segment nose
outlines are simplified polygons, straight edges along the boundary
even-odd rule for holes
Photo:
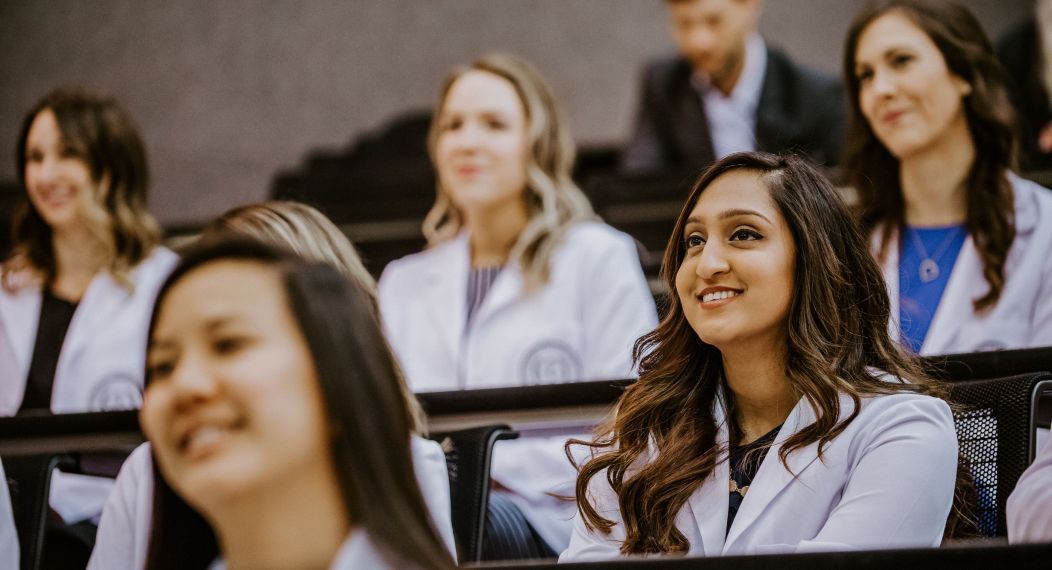
[[[32,179],[39,183],[50,183],[56,180],[58,172],[58,168],[57,161],[50,156],[46,156],[37,160],[28,163],[26,169],[26,175],[27,179]]]
[[[705,280],[709,280],[722,274],[730,270],[730,264],[725,254],[724,248],[717,242],[713,242],[705,245],[699,255],[695,268],[696,275]]]
[[[481,127],[474,121],[466,121],[454,134],[453,142],[456,150],[463,151],[472,151],[477,149],[481,143],[482,131]]]
[[[176,409],[180,410],[211,399],[218,393],[219,385],[211,368],[199,358],[193,355],[185,355],[180,358],[170,376],[167,380],[170,384]]]
[[[874,94],[881,97],[887,97],[893,94],[897,87],[896,83],[891,74],[883,70],[874,70],[871,82],[871,89]]]
[[[714,50],[715,40],[715,35],[704,26],[696,26],[689,32],[687,42],[689,48],[695,57],[704,59],[709,57]]]

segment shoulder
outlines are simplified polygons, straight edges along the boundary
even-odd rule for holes
[[[411,451],[414,461],[441,461],[444,467],[446,461],[444,452],[441,446],[438,442],[414,434],[411,438]]]
[[[767,45],[768,78],[775,78],[799,93],[815,95],[835,96],[840,97],[840,83],[832,76],[807,67],[795,62],[784,52],[774,47]],[[814,100],[807,103],[814,104]]]
[[[410,283],[418,279],[420,275],[442,265],[443,261],[459,248],[463,247],[462,240],[458,237],[432,247],[389,262],[384,268],[377,284],[381,292],[404,283]]]
[[[559,248],[574,249],[580,249],[587,248],[594,251],[593,248],[618,249],[625,249],[634,250],[635,243],[632,237],[600,221],[579,221],[568,228]]]
[[[671,84],[688,80],[691,74],[691,68],[688,61],[677,55],[672,55],[651,59],[644,66],[644,80],[648,88],[661,90],[666,88]]]
[[[896,392],[898,393],[863,396],[857,418],[852,422],[855,431],[867,438],[880,438],[899,429],[904,429],[917,436],[956,442],[956,434],[952,411],[948,403],[943,399],[928,395],[909,392]],[[853,404],[848,397],[842,395],[842,409],[848,410],[853,408]]]

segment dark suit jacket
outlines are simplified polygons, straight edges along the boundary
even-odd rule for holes
[[[622,170],[633,173],[703,168],[714,161],[714,151],[702,98],[691,82],[693,71],[688,61],[680,57],[661,59],[647,66],[635,131],[622,156]],[[843,92],[840,84],[830,78],[805,69],[792,63],[784,53],[767,47],[768,58],[759,102],[757,107],[756,136],[758,150],[771,151],[795,150],[804,152],[820,164],[831,165],[837,162],[841,151],[844,128]]]
[[[1007,33],[998,44],[998,55],[1008,74],[1014,104],[1018,114],[1018,125],[1021,138],[1020,152],[1020,167],[1024,170],[1045,170],[1052,169],[1052,154],[1043,153],[1038,146],[1038,137],[1042,128],[1052,120],[1052,110],[1041,76],[1041,70],[1040,38],[1035,20],[1032,18]]]

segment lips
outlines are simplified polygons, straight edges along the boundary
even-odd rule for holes
[[[179,452],[185,457],[191,459],[197,459],[208,455],[224,442],[232,433],[240,427],[241,422],[213,421],[200,421],[193,424],[181,434],[177,438]]]
[[[906,114],[906,110],[898,110],[894,111],[890,111],[885,113],[881,116],[881,121],[885,123],[892,123],[896,121]]]
[[[721,306],[733,301],[745,292],[743,290],[726,287],[709,287],[697,293],[695,296],[703,308],[713,308]]]

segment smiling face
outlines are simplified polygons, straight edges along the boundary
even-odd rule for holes
[[[25,151],[24,178],[29,200],[35,210],[52,229],[60,231],[84,223],[87,204],[96,199],[97,187],[87,162],[66,142],[53,111],[45,108],[34,117],[25,141]]]
[[[743,343],[768,342],[784,342],[785,325],[794,292],[795,247],[790,229],[772,199],[759,174],[753,171],[739,169],[720,175],[703,191],[691,212],[681,237],[685,254],[676,274],[675,284],[685,318],[701,340],[723,351]]]
[[[873,20],[861,33],[855,51],[855,76],[858,86],[861,111],[876,136],[892,155],[902,161],[935,146],[951,137],[970,136],[962,101],[971,91],[970,84],[950,71],[942,54],[929,36],[902,13],[893,10]]]
[[[140,420],[167,481],[187,502],[204,511],[240,495],[272,490],[294,477],[306,477],[332,467],[324,409],[310,351],[287,305],[280,279],[275,271],[257,263],[242,261],[214,261],[191,271],[168,291],[159,309],[147,356],[148,382]]]
[[[449,88],[440,112],[435,150],[436,163],[441,186],[449,195],[454,204],[468,217],[507,207],[524,208],[528,144],[527,137],[527,121],[525,109],[512,83],[503,78],[485,71],[472,70],[464,73]]]

